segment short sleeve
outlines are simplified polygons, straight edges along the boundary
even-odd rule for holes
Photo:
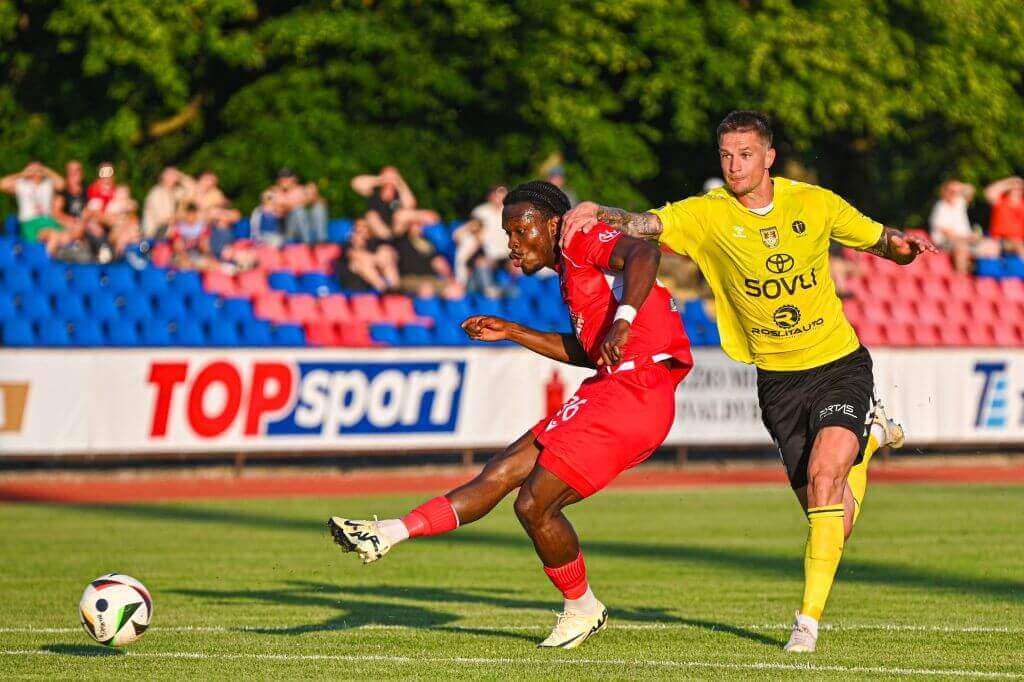
[[[702,241],[704,236],[703,224],[699,217],[699,209],[697,202],[700,198],[692,197],[684,200],[667,204],[661,208],[649,211],[660,219],[663,228],[658,241],[678,254],[692,255]]]
[[[881,236],[884,229],[882,224],[865,216],[839,196],[831,192],[826,192],[827,213],[830,217],[830,234],[832,238],[844,245],[852,248],[861,250],[869,248],[875,245]]]
[[[610,268],[610,259],[615,246],[624,235],[619,231],[605,224],[599,224],[589,233],[579,232],[573,237],[564,254],[572,264],[578,267],[591,266],[606,270]]]

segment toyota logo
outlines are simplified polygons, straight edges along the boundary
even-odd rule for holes
[[[793,257],[784,253],[773,254],[767,258],[765,264],[767,269],[771,272],[777,274],[783,274],[793,269],[795,262]]]

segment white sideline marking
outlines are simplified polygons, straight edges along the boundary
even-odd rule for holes
[[[860,673],[900,675],[974,677],[982,678],[1019,679],[1023,676],[1013,673],[955,669],[941,669],[822,665],[807,663],[720,663],[700,661],[606,659],[511,658],[417,657],[374,655],[220,653],[190,652],[129,652],[120,655],[132,658],[153,658],[201,660],[329,661],[402,663],[432,663],[482,665],[534,664],[543,666],[562,665],[591,665],[732,670],[766,670]],[[43,650],[0,650],[1,656],[61,656],[59,652]],[[98,659],[109,654],[98,654]]]
[[[926,632],[964,634],[980,633],[1011,634],[1024,634],[1024,628],[1016,628],[996,626],[946,626],[899,624],[822,624],[821,629],[827,631],[863,631]],[[367,624],[349,627],[342,624],[320,628],[313,625],[309,631],[376,630],[488,630],[496,632],[513,631],[550,631],[550,625],[509,625],[497,626],[490,624],[454,623],[429,627],[397,624]],[[762,631],[789,631],[791,624],[754,624],[740,625],[722,624],[722,627],[714,628],[687,623],[617,623],[613,621],[607,628],[633,631],[656,630],[708,630],[726,633],[731,629]],[[153,627],[152,631],[187,633],[283,632],[305,627],[309,624],[288,625],[190,626]],[[41,634],[58,634],[79,632],[83,629],[79,627],[0,627],[0,633]]]

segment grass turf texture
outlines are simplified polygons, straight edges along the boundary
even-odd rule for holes
[[[802,557],[806,526],[790,493],[781,486],[606,492],[568,511],[582,538],[592,584],[611,612],[610,628],[572,653],[533,648],[553,624],[560,597],[548,582],[507,501],[486,519],[446,537],[408,542],[376,564],[365,566],[330,543],[323,522],[331,514],[387,516],[405,511],[421,499],[403,497],[87,506],[1,505],[0,677],[81,679],[286,677],[379,678],[571,677],[830,678],[971,676],[975,673],[1024,675],[1024,487],[887,485],[871,488],[857,531],[848,546],[828,611],[818,654],[797,657],[780,652],[802,589]],[[114,570],[140,578],[155,595],[153,628],[123,654],[92,643],[77,623],[76,604],[88,580]]]

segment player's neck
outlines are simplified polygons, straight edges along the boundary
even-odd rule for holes
[[[736,197],[740,204],[746,208],[751,209],[758,209],[766,207],[773,202],[774,194],[774,186],[769,174],[765,173],[761,183],[751,191],[741,196]]]

